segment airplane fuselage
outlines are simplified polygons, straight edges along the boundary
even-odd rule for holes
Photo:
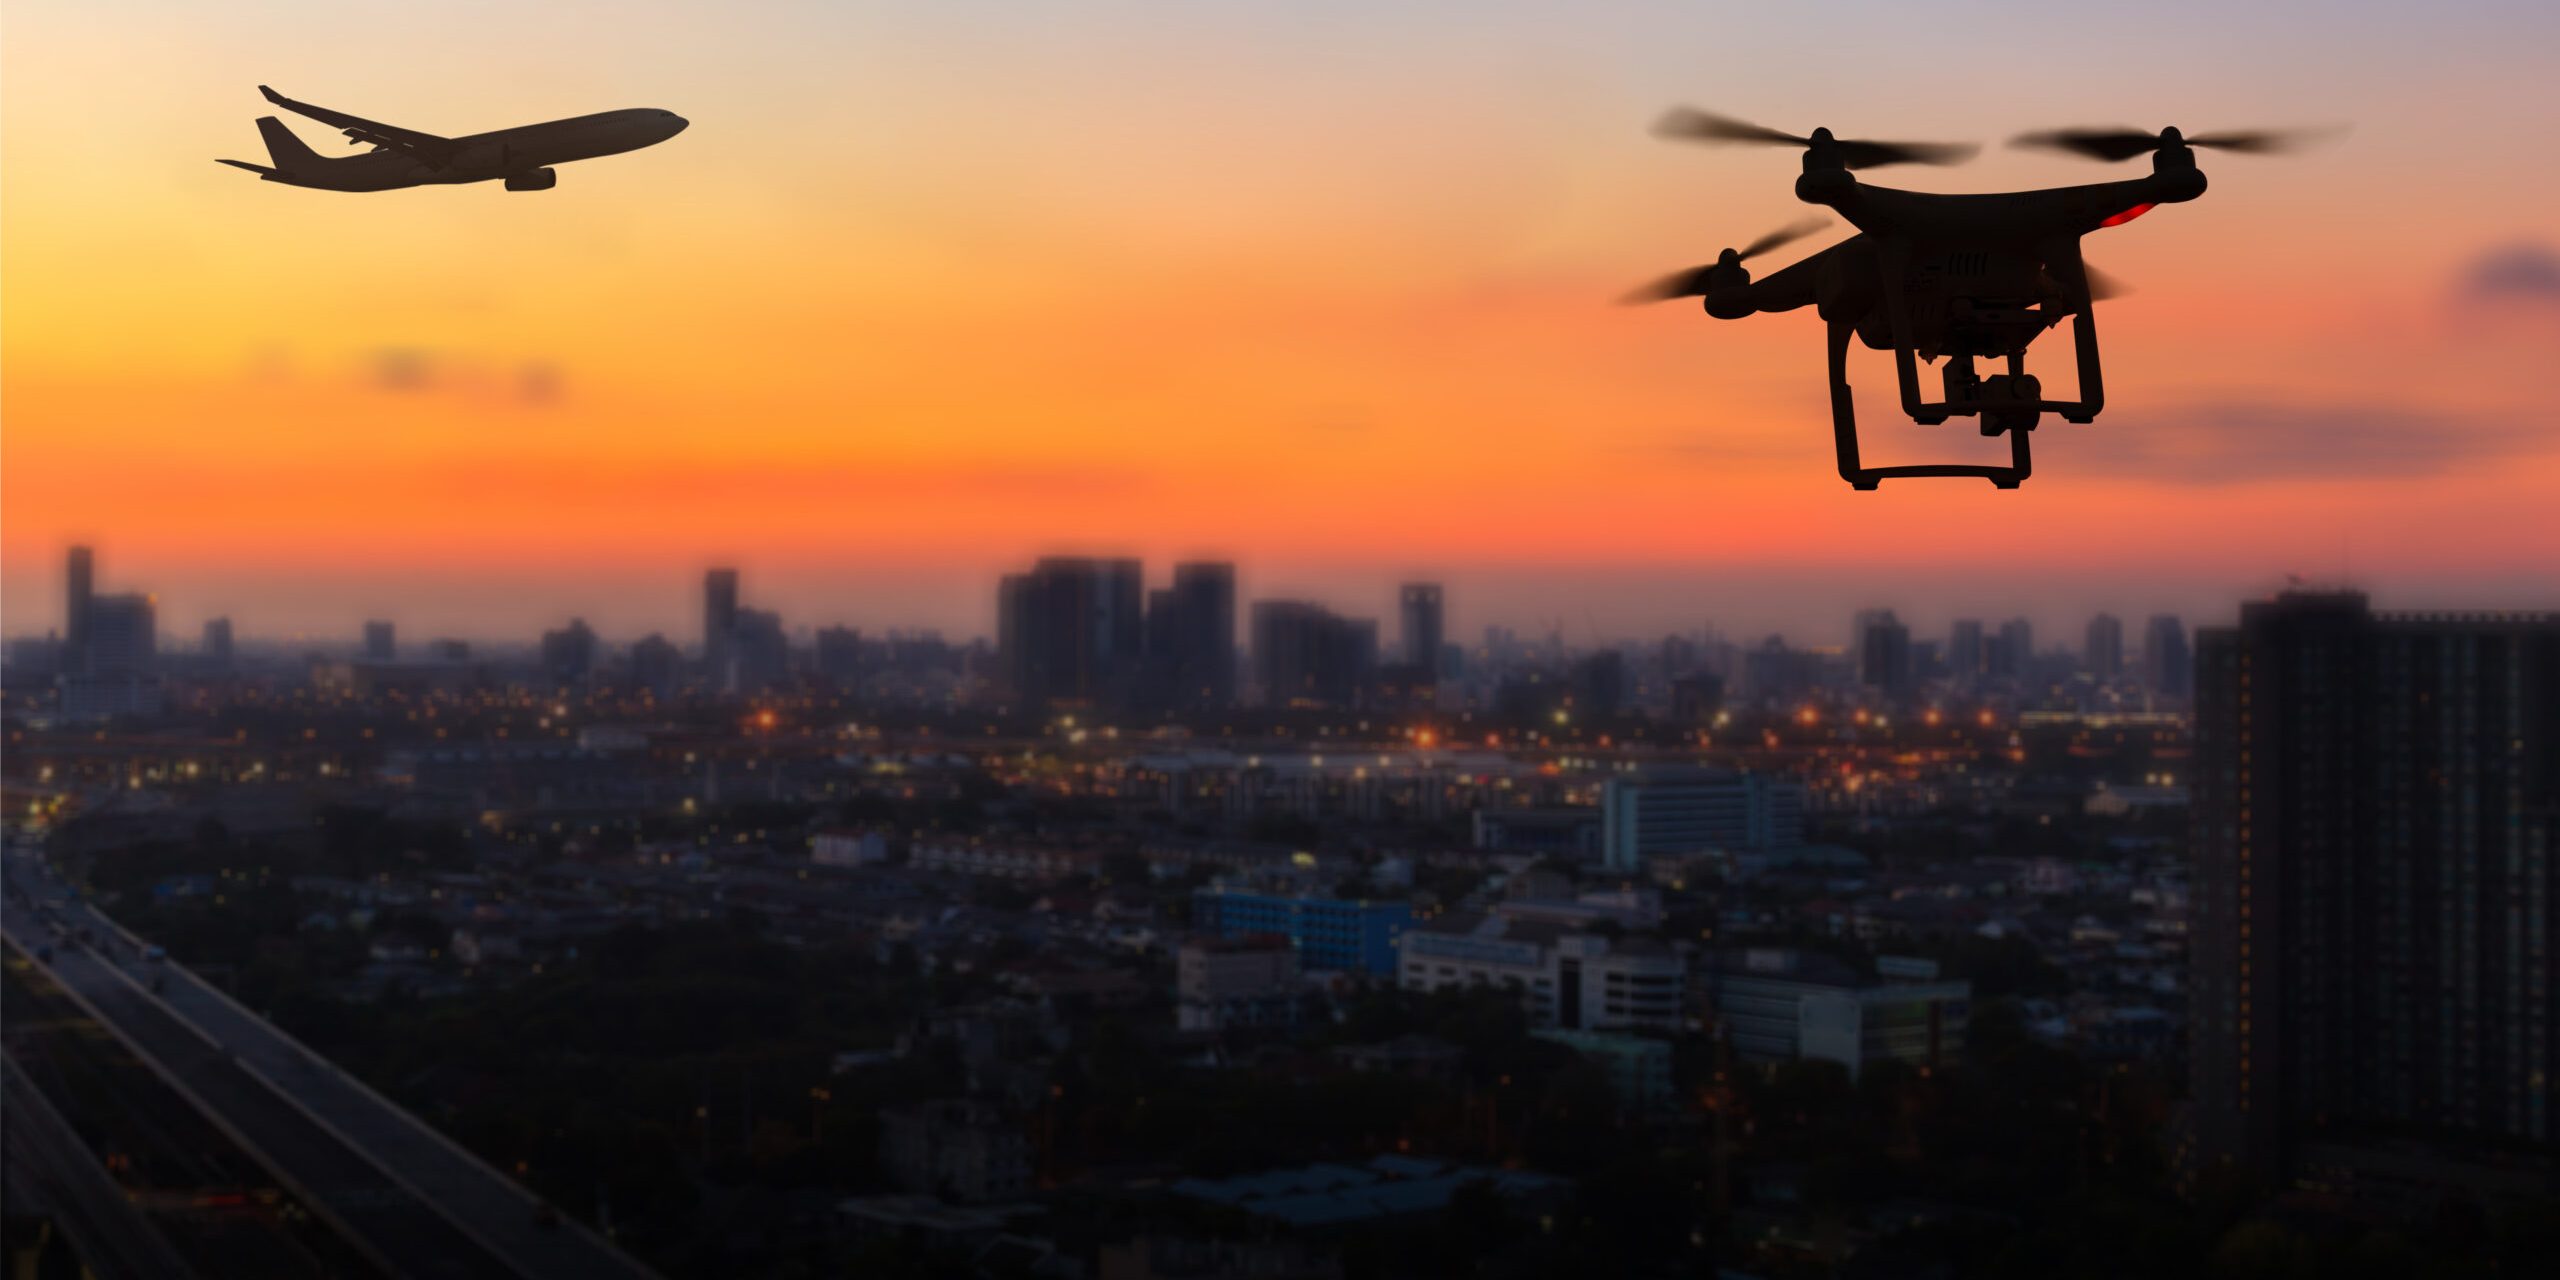
[[[685,130],[689,122],[671,111],[633,107],[449,139],[451,156],[439,163],[398,147],[380,147],[368,153],[341,157],[275,155],[273,169],[259,168],[263,180],[314,189],[361,192],[499,180],[529,183],[528,190],[549,185],[550,177],[540,172],[558,164],[630,152],[662,142]]]

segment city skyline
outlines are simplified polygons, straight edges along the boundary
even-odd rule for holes
[[[1181,564],[1219,564],[1234,572],[1234,635],[1249,649],[1253,604],[1302,600],[1380,628],[1382,661],[1403,659],[1403,588],[1421,583],[1439,588],[1445,640],[1471,649],[1481,644],[1488,628],[1505,628],[1526,643],[1544,644],[1554,635],[1573,651],[1710,632],[1732,645],[1754,646],[1774,634],[1799,647],[1857,652],[1867,611],[1897,615],[1915,642],[1959,645],[1958,624],[1979,621],[1989,634],[2013,619],[2026,619],[2040,639],[2033,652],[2085,651],[2084,629],[2099,615],[2119,618],[2121,661],[2140,657],[2142,619],[2166,614],[2198,627],[2236,616],[2237,604],[2310,583],[2365,592],[2399,611],[2548,609],[2560,596],[2527,579],[2505,594],[2456,579],[2391,591],[2354,577],[2293,573],[2217,594],[2079,584],[2066,590],[1980,587],[1952,602],[1920,600],[1909,580],[1862,595],[1853,583],[1700,583],[1697,608],[1658,601],[1647,611],[1574,608],[1571,596],[1543,610],[1516,598],[1534,593],[1517,582],[1458,575],[1370,571],[1368,589],[1298,590],[1282,575],[1257,575],[1251,564],[1199,556],[1167,561],[1137,557],[1043,556],[1038,560],[1131,560],[1140,565],[1144,592],[1163,591]],[[243,644],[298,643],[371,648],[370,627],[389,624],[411,645],[447,638],[531,648],[546,631],[576,620],[616,647],[663,635],[689,653],[706,653],[705,575],[728,574],[731,607],[746,590],[799,646],[830,628],[849,627],[867,636],[933,632],[959,643],[1000,639],[996,585],[1032,561],[996,565],[980,580],[942,584],[940,607],[901,617],[886,606],[733,563],[706,564],[695,574],[661,573],[638,579],[631,591],[647,603],[635,608],[618,586],[558,605],[516,603],[506,624],[484,629],[398,608],[333,606],[286,615],[301,621],[278,623],[247,609],[200,604],[207,592],[153,578],[89,543],[64,548],[41,584],[44,598],[6,614],[5,636],[13,639],[72,634],[65,598],[71,578],[106,558],[116,590],[146,599],[157,615],[158,634],[181,649],[209,623],[220,623]],[[1662,570],[1649,588],[1630,583],[1625,590],[1660,595],[1663,584],[1696,577]],[[1489,585],[1497,603],[1488,607],[1479,592]],[[1515,600],[1514,612],[1499,611],[1505,597]]]

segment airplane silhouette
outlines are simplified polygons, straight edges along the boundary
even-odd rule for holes
[[[351,144],[371,144],[369,153],[332,159],[317,154],[275,116],[261,117],[256,122],[269,150],[273,167],[222,158],[219,162],[256,173],[265,181],[333,191],[376,191],[501,179],[508,191],[548,190],[557,184],[556,164],[632,151],[667,140],[684,130],[690,122],[670,111],[640,108],[619,110],[453,138],[407,130],[288,99],[262,84],[260,93],[275,105],[342,129]]]

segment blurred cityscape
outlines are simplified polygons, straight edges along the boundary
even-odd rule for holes
[[[1628,1274],[1754,1276],[2525,1274],[2560,1255],[2560,613],[2392,613],[2346,588],[2303,586],[2208,619],[2098,615],[2058,639],[2017,618],[1960,619],[1936,636],[1849,601],[1832,636],[1453,634],[1442,584],[1407,582],[1367,618],[1301,599],[1240,599],[1233,565],[1052,557],[994,583],[995,635],[788,627],[735,567],[703,575],[699,634],[608,639],[573,617],[535,637],[418,637],[354,616],[339,643],[281,642],[217,617],[189,644],[162,636],[153,595],[99,590],[106,563],[71,549],[59,622],[6,642],[7,1020],[11,1185],[39,1186],[69,1246],[11,1238],[21,1259],[72,1246],[100,1273],[287,1274],[1269,1276]]]

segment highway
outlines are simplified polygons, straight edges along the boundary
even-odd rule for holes
[[[70,1124],[49,1103],[11,1057],[0,1057],[6,1068],[0,1096],[7,1099],[8,1124],[0,1132],[0,1142],[12,1179],[23,1177],[38,1188],[85,1265],[102,1280],[187,1280],[197,1274],[156,1230],[103,1169]],[[13,1213],[27,1208],[13,1203]]]
[[[513,1274],[528,1277],[648,1277],[651,1272],[578,1223],[538,1215],[539,1199],[173,962],[145,963],[141,943],[89,906],[72,900],[29,859],[19,859],[0,918],[9,941],[30,957],[49,943],[53,958],[43,966],[63,989],[276,1174],[280,1181],[391,1274],[428,1280]],[[88,929],[94,946],[55,938],[33,910],[35,898],[51,903],[72,930]],[[165,977],[160,993],[149,990],[155,970]]]

